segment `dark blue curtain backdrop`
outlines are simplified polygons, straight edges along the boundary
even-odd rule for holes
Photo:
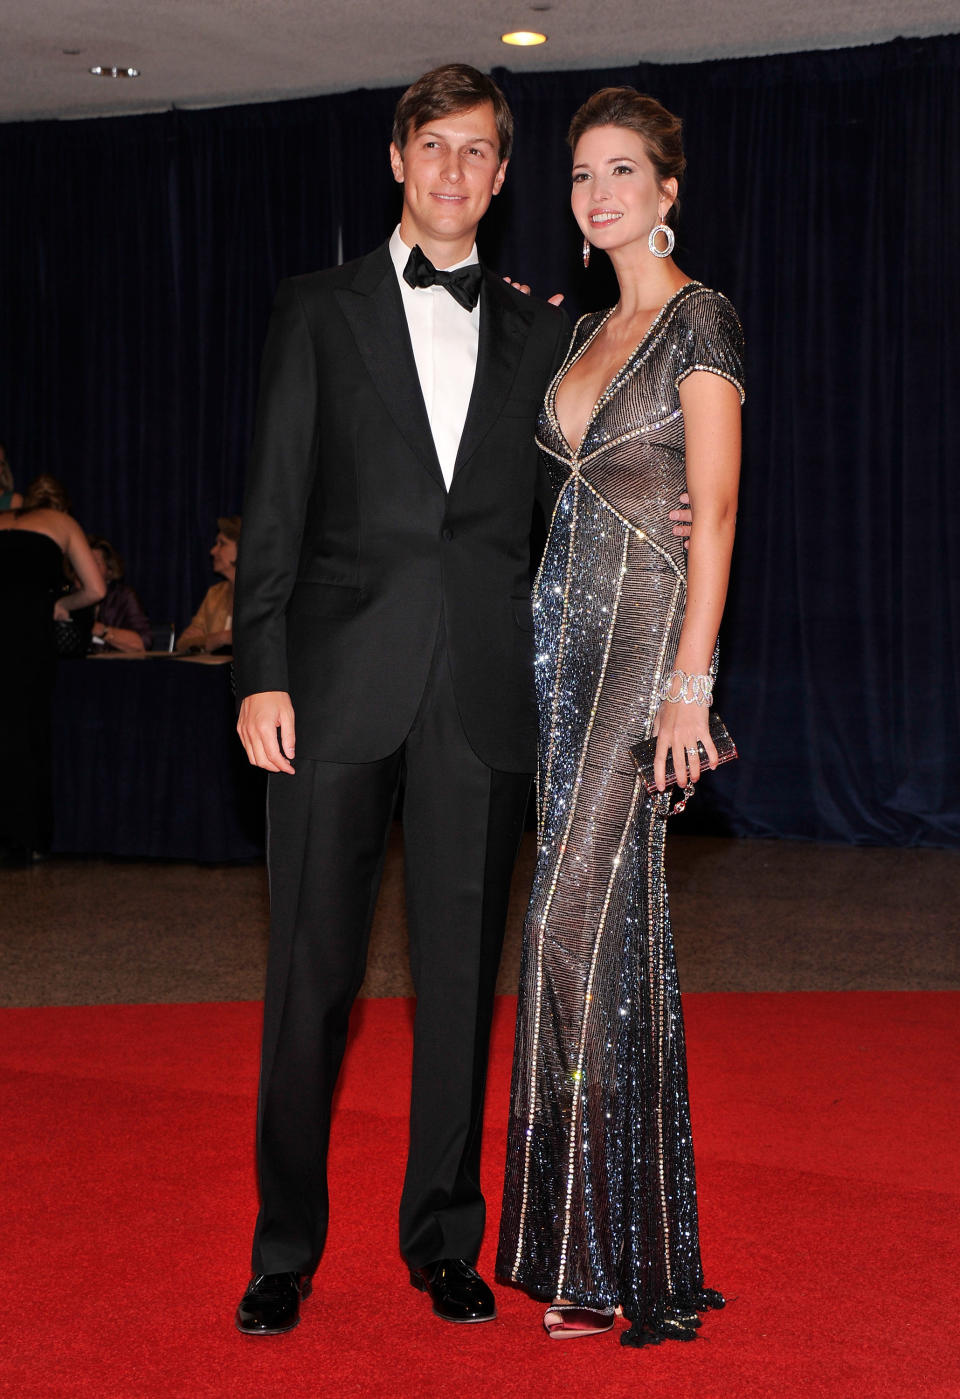
[[[959,465],[960,37],[789,56],[545,75],[498,74],[518,117],[518,144],[505,189],[484,226],[482,249],[493,266],[532,282],[541,295],[564,289],[574,315],[615,296],[606,267],[580,268],[579,239],[568,211],[569,163],[562,135],[577,103],[602,84],[628,82],[655,94],[685,118],[689,170],[677,257],[681,267],[731,295],[745,323],[749,358],[744,481],[735,574],[724,632],[719,704],[744,758],[708,780],[685,822],[744,833],[886,843],[960,844],[960,514],[955,483]],[[154,620],[185,622],[210,579],[206,555],[217,514],[239,510],[262,336],[277,279],[366,252],[391,230],[400,204],[385,161],[396,91],[361,92],[279,104],[129,118],[0,126],[2,333],[0,341],[0,432],[21,484],[42,470],[64,479],[84,527],[114,539]]]

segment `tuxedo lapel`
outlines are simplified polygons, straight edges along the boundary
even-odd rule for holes
[[[481,311],[477,366],[473,388],[455,465],[453,481],[463,471],[499,415],[515,379],[529,327],[533,319],[532,312],[509,293],[499,277],[485,269],[481,295]]]
[[[352,332],[373,384],[401,433],[424,468],[445,488],[419,381],[400,291],[388,247],[384,244],[363,260],[350,287],[338,290],[335,295]]]

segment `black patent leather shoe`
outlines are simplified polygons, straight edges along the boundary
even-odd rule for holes
[[[276,1335],[292,1330],[300,1322],[300,1302],[311,1293],[311,1278],[295,1272],[273,1273],[253,1277],[236,1311],[235,1321],[238,1330],[247,1335]]]
[[[419,1290],[428,1293],[433,1303],[433,1312],[444,1320],[460,1323],[482,1322],[492,1320],[497,1316],[493,1293],[474,1268],[462,1259],[445,1259],[410,1271],[411,1284]]]

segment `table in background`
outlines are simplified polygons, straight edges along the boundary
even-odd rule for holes
[[[216,658],[190,658],[107,656],[59,663],[53,710],[54,852],[160,857],[215,862],[250,858],[263,853],[265,775],[248,765],[236,735],[229,666]]]

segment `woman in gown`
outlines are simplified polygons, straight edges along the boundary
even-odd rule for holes
[[[67,619],[72,612],[95,604],[106,589],[80,524],[69,515],[65,494],[53,477],[38,477],[25,494],[23,508],[0,512],[0,632],[5,652],[5,675],[0,690],[0,731],[5,745],[0,778],[0,864],[21,864],[50,849],[53,828],[50,713],[57,661],[53,625],[54,618]],[[77,590],[61,598],[66,558],[77,579]]]
[[[703,1288],[681,1011],[662,862],[670,792],[648,797],[630,753],[631,745],[656,733],[658,786],[670,751],[679,779],[699,780],[698,739],[715,766],[708,707],[735,527],[743,393],[742,330],[726,298],[684,275],[669,257],[683,158],[679,121],[652,99],[625,88],[599,91],[575,114],[569,137],[573,158],[572,206],[586,243],[609,254],[620,284],[618,305],[579,320],[564,364],[548,389],[536,436],[555,505],[534,595],[538,705],[538,857],[525,931],[497,1276],[550,1303],[543,1323],[551,1337],[581,1336],[612,1328],[616,1308],[633,1324],[620,1338],[627,1345],[695,1337],[702,1309],[724,1305],[721,1295]],[[694,517],[688,554],[674,532],[668,511],[686,488]]]

